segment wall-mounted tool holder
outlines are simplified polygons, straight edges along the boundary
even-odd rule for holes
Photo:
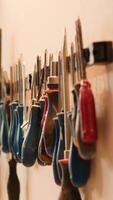
[[[97,136],[89,141],[90,137],[86,138],[85,132],[88,126],[87,135],[91,135],[93,120],[92,120],[94,116],[96,122],[96,115],[94,111],[94,100],[90,85],[87,79],[87,69],[92,69],[92,65],[97,64],[101,65],[104,63],[108,63],[113,62],[113,49],[112,41],[102,41],[94,42],[86,48],[83,48],[82,35],[80,28],[80,21],[78,20],[77,22],[79,26],[76,30],[76,37],[75,44],[73,43],[71,47],[71,55],[68,54],[66,40],[66,31],[65,33],[63,50],[59,54],[58,61],[54,61],[52,53],[51,55],[50,53],[49,66],[47,62],[47,50],[45,51],[44,58],[44,66],[42,66],[40,56],[37,57],[37,63],[34,68],[33,79],[31,73],[25,79],[25,105],[27,114],[23,123],[20,127],[23,131],[26,124],[28,130],[21,132],[23,139],[20,146],[22,151],[18,156],[18,151],[15,155],[15,149],[11,151],[17,162],[21,162],[28,167],[33,166],[36,160],[40,166],[53,165],[53,172],[55,181],[57,184],[62,186],[62,194],[64,187],[70,195],[71,189],[77,186],[80,187],[86,185],[90,174],[90,161],[95,157]],[[11,73],[11,83],[10,92],[12,101],[10,105],[14,104],[15,106],[15,114],[18,110],[18,102],[20,106],[22,102],[19,102],[19,98],[22,94],[18,93],[21,91],[21,86],[19,86],[19,77],[16,71],[16,75]],[[17,128],[13,127],[16,137],[19,133],[14,130]],[[64,186],[67,181],[70,187],[68,188]],[[88,97],[92,97],[93,101],[92,105]],[[76,92],[78,84],[81,87]],[[83,120],[86,126],[82,125]],[[72,101],[70,100],[70,96],[72,96]],[[64,153],[68,151],[68,155]],[[13,68],[18,68],[18,65]],[[19,127],[16,120],[17,127]],[[7,85],[6,81],[4,85]],[[73,97],[71,91],[73,91]],[[27,112],[30,110],[31,108],[31,112]],[[15,104],[14,99],[17,103]]]
[[[109,63],[113,61],[113,42],[111,41],[97,41],[99,42],[94,42],[90,44],[88,48],[83,50],[84,54],[84,57],[88,65],[96,64]]]
[[[89,64],[100,63],[108,63],[113,61],[113,42],[111,41],[103,41],[101,42],[95,42],[90,45],[89,48],[90,55]]]

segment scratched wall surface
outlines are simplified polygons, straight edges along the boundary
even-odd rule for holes
[[[70,46],[71,41],[74,40],[75,29],[74,24],[75,19],[80,16],[82,22],[83,32],[84,46],[87,46],[91,41],[106,40],[113,40],[113,0],[78,0],[80,1],[74,0],[69,1],[63,0],[21,0],[17,1],[13,0],[0,0],[0,26],[2,26],[3,34],[3,43],[2,66],[8,70],[10,65],[14,64],[17,60],[18,56],[23,52],[27,73],[32,71],[37,54],[42,55],[43,57],[44,49],[46,48],[54,53],[54,57],[56,58],[58,51],[62,48],[63,36],[65,27],[67,28],[68,46]],[[90,179],[86,188],[84,188],[85,194],[84,200],[107,200],[105,199],[113,200],[113,192],[112,188],[113,182],[113,158],[112,154],[113,150],[113,130],[111,118],[113,120],[112,103],[112,95],[113,81],[112,77],[113,75],[112,66],[108,66],[111,71],[104,71],[104,75],[101,75],[96,78],[92,78],[92,84],[97,104],[97,108],[99,128],[99,136],[96,159],[92,163],[92,170]],[[57,200],[59,194],[60,188],[54,184],[53,180],[51,167],[46,167],[42,168],[37,165],[29,169],[24,168],[22,165],[18,165],[17,170],[21,185],[21,191],[20,200],[44,200],[45,198],[48,200]],[[8,166],[6,157],[3,153],[0,159],[0,200],[7,200],[6,186],[6,182],[8,175]]]

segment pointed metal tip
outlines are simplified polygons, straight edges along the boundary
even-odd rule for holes
[[[46,48],[45,50],[45,54],[49,53],[48,52]]]
[[[65,54],[66,57],[68,53],[67,46],[67,36],[66,27],[65,30],[64,38],[63,47],[63,54]],[[66,53],[64,53],[64,52],[65,52]]]
[[[79,16],[75,21],[75,26],[77,26],[77,25],[80,21],[80,20]]]
[[[51,59],[51,52],[49,55],[49,59]]]
[[[78,20],[78,26],[81,27],[81,21],[79,17]]]
[[[53,61],[53,55],[54,54],[50,53],[49,58],[49,63]]]
[[[65,27],[64,38],[64,45],[68,46],[67,45],[67,32]]]
[[[37,66],[35,62],[34,67],[34,71],[36,71],[36,68]]]
[[[58,54],[59,56],[61,53],[61,51],[59,51]]]
[[[23,54],[22,52],[19,56],[19,61],[20,59],[22,63],[23,59]]]
[[[40,58],[40,57],[38,54],[37,59],[38,62]]]
[[[67,35],[67,31],[65,26],[64,35],[65,38]]]
[[[75,21],[76,22],[80,20],[80,19],[79,15]]]
[[[47,49],[46,48],[44,54],[46,60],[48,53]]]
[[[80,22],[81,21],[79,16],[78,18],[78,22]]]
[[[75,43],[71,42],[71,48],[74,48],[74,44]]]
[[[62,54],[61,50],[60,52],[59,50],[58,57],[61,58]]]
[[[51,58],[53,61],[53,53],[51,53]]]
[[[81,20],[79,16],[75,22],[75,26],[76,26],[80,25],[81,27]]]

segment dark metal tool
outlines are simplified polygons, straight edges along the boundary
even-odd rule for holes
[[[68,86],[69,75],[67,69],[67,64],[66,60],[67,54],[67,42],[66,31],[65,33],[64,39],[63,52],[63,63],[62,67],[63,73],[63,84],[64,102],[64,125],[65,141],[65,145],[64,158],[60,160],[59,161],[62,170],[61,187],[61,192],[59,198],[59,200],[70,199],[81,199],[80,194],[78,190],[78,188],[73,186],[71,181],[70,179],[68,165],[69,160],[69,156],[70,150],[69,152],[70,146],[70,139],[71,137],[69,129],[69,125],[67,116],[67,112],[68,112],[70,108],[69,105],[70,105],[68,93],[69,91],[69,84]]]
[[[31,102],[34,102],[34,104],[31,103],[31,105],[29,121],[25,137],[22,145],[22,149],[21,158],[23,165],[26,165],[24,166],[28,167],[32,166],[35,162],[37,157],[38,143],[38,132],[40,131],[41,119],[41,110],[39,105],[35,104],[35,101],[33,97],[33,87],[37,86],[36,85],[35,78],[36,67],[35,66],[34,72],[32,85],[31,94]]]

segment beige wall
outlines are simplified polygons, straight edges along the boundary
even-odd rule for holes
[[[26,63],[28,72],[33,65],[37,54],[43,54],[44,49],[46,48],[56,54],[62,46],[63,36],[65,26],[67,29],[69,45],[70,41],[74,40],[74,22],[78,15],[81,17],[83,28],[84,44],[85,46],[91,42],[96,40],[113,39],[113,30],[112,26],[113,14],[112,10],[113,6],[113,0],[86,0],[78,0],[80,1],[72,0],[69,1],[65,0],[21,0],[17,1],[13,0],[1,0],[2,17],[3,29],[3,38],[4,36],[3,45],[3,67],[9,67],[12,63],[16,61],[19,54],[23,52]]]
[[[56,57],[57,53],[62,47],[63,36],[65,27],[67,28],[68,38],[68,45],[74,38],[74,22],[78,15],[80,16],[82,21],[84,45],[87,46],[90,42],[100,40],[113,40],[113,1],[111,0],[73,0],[68,1],[66,0],[21,0],[17,1],[13,0],[0,0],[0,24],[2,24],[3,34],[3,54],[2,65],[6,68],[15,63],[20,53],[23,53],[26,64],[27,72],[31,71],[37,54],[43,55],[44,49],[47,48],[50,52],[52,51]],[[112,136],[113,131],[109,127],[109,135],[104,129],[104,135],[102,129],[100,132],[101,136],[99,139],[96,158],[92,164],[92,175],[87,188],[85,188],[86,192],[86,200],[113,200],[113,193],[112,189],[113,181],[113,172],[112,151],[113,153],[112,144],[113,139]],[[58,200],[59,188],[53,183],[52,172],[50,167],[42,168],[37,165],[32,168],[27,170],[19,164],[18,167],[18,174],[22,184],[21,200],[45,200]],[[111,78],[109,83],[107,79],[108,77],[99,76],[99,78],[93,81],[94,91],[99,91],[95,94],[97,99],[98,95],[104,94],[103,81],[106,85],[107,95],[112,87],[113,83]],[[101,116],[103,111],[103,102],[101,99],[97,101],[98,109],[100,105],[100,113],[98,110],[98,116]],[[110,78],[113,74],[111,70],[109,76]],[[7,170],[7,167],[4,169],[4,174]],[[6,198],[0,200],[7,200]],[[107,96],[103,96],[104,99]]]

